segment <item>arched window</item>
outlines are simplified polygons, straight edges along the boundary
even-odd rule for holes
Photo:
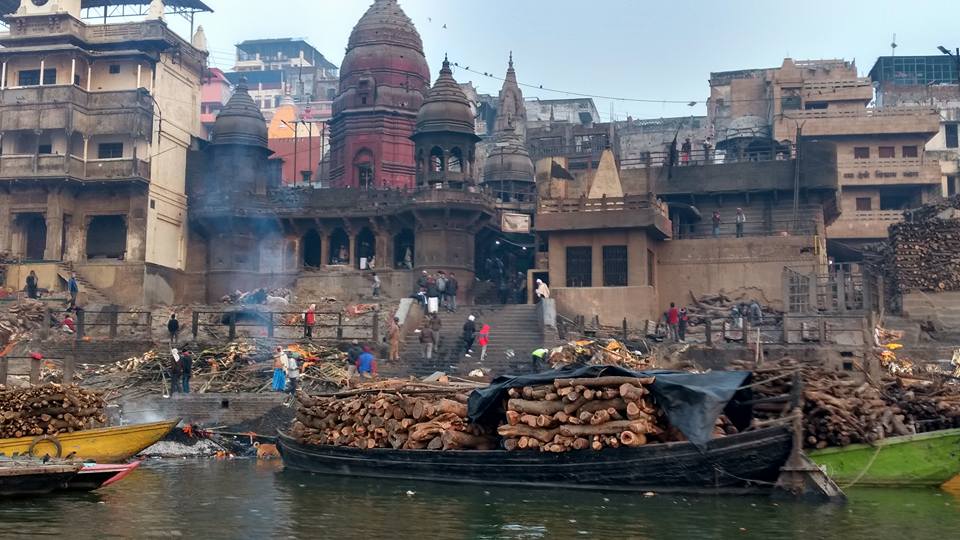
[[[462,153],[460,149],[455,147],[451,150],[450,155],[448,166],[448,170],[451,172],[456,172],[458,173],[463,172],[464,168],[463,163],[463,157]]]
[[[341,228],[336,228],[330,236],[330,245],[329,264],[334,265],[350,265],[350,239],[346,232]]]
[[[303,267],[308,268],[319,268],[322,263],[321,249],[322,241],[320,236],[317,231],[310,229],[302,238]]]
[[[353,166],[356,172],[358,186],[362,189],[374,188],[374,156],[369,150],[363,149],[356,154],[353,161]]]
[[[444,155],[442,148],[438,147],[432,147],[430,154],[430,172],[441,172],[445,170]]]

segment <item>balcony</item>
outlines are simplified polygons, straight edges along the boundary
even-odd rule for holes
[[[10,88],[0,90],[0,115],[3,119],[3,131],[28,130],[59,130],[68,129],[88,135],[132,134],[139,137],[151,137],[154,106],[148,94],[142,90],[90,92],[73,85]]]
[[[838,164],[841,185],[853,186],[934,184],[938,186],[941,182],[941,169],[937,161],[921,158],[889,158],[891,159],[856,160]]]
[[[778,122],[777,139],[791,138],[795,136],[795,122],[803,123],[803,137],[833,136],[901,134],[927,134],[932,135],[938,132],[940,127],[940,118],[936,109],[915,107],[892,107],[888,108],[864,108],[833,110],[815,110],[789,111],[784,113],[784,119]]]
[[[537,231],[547,231],[614,229],[645,228],[657,234],[661,239],[669,237],[672,228],[666,204],[643,196],[628,195],[623,197],[606,197],[594,199],[583,197],[571,199],[540,199],[536,215]]]
[[[824,80],[804,81],[801,92],[805,102],[850,101],[861,101],[868,104],[873,98],[873,91],[872,81],[868,78],[859,78],[843,80]]]
[[[844,212],[827,230],[827,238],[832,239],[862,239],[860,240],[887,238],[889,225],[902,221],[904,212],[900,210],[875,210],[873,211],[864,211]]]
[[[0,155],[0,180],[65,179],[84,182],[150,181],[150,162],[138,159],[109,159],[84,161],[77,156],[53,155]]]

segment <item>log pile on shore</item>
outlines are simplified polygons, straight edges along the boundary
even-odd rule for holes
[[[954,216],[960,207],[960,197],[953,197],[936,204],[925,206],[910,213],[905,221],[891,225],[888,239],[882,258],[884,271],[893,281],[898,292],[917,291],[960,291],[960,271],[957,266],[960,261],[960,219]]]
[[[302,392],[298,393],[296,419],[290,432],[301,444],[343,446],[367,449],[377,448],[446,450],[465,449],[496,449],[496,438],[485,429],[468,421],[466,404],[469,392],[477,386],[392,380],[363,385],[358,389],[331,395],[309,396]]]
[[[783,400],[753,405],[755,417],[760,422],[781,417],[789,412],[789,403],[786,397],[791,391],[792,372],[799,371],[803,384],[804,443],[806,448],[821,448],[873,442],[886,438],[960,426],[960,386],[941,380],[922,380],[886,375],[877,382],[856,373],[831,371],[824,368],[786,359],[774,366],[754,370],[755,381],[771,381],[755,387],[755,398],[772,399],[781,396]]]
[[[8,388],[0,385],[0,438],[14,438],[43,435],[49,435],[86,429],[106,422],[104,411],[105,403],[100,393],[73,386],[63,386],[56,384],[43,384],[45,385],[17,388]]]
[[[503,438],[503,447],[508,450],[534,449],[556,453],[577,450],[641,446],[654,439],[658,440],[667,433],[649,397],[647,386],[653,383],[654,378],[616,377],[598,377],[579,379],[557,379],[551,384],[509,389],[506,411],[506,423],[498,428],[498,432]]]

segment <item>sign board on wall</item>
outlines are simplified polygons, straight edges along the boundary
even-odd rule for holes
[[[530,215],[514,213],[503,213],[502,216],[501,228],[502,232],[517,233],[530,233],[531,221]]]

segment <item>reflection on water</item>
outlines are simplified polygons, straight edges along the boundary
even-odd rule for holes
[[[394,481],[374,481],[281,472],[279,462],[169,460],[148,463],[121,483],[98,492],[0,502],[0,539],[39,535],[75,538],[405,538],[432,539],[489,538],[738,538],[840,538],[844,540],[887,538],[954,538],[960,525],[960,493],[923,490],[856,490],[847,506],[823,506],[778,502],[762,497],[688,497],[669,495],[647,497],[637,494],[583,492],[568,490],[526,490]]]

